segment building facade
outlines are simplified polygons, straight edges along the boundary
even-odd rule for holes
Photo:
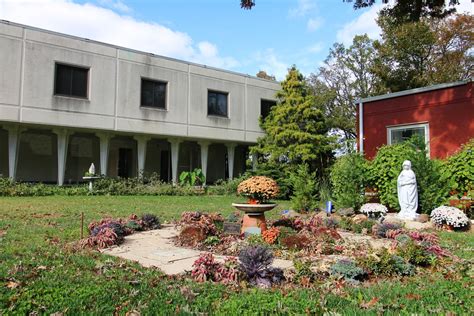
[[[254,144],[263,133],[259,126],[259,118],[275,101],[275,93],[281,86],[276,82],[115,46],[0,20],[0,174],[19,180],[62,184],[79,182],[91,163],[96,165],[98,173],[113,177],[129,177],[157,172],[164,181],[176,181],[181,172],[201,167],[209,182],[232,177],[244,171],[248,154],[248,146]]]
[[[403,141],[414,135],[419,135],[425,140],[431,158],[443,159],[455,153],[460,147],[474,136],[474,95],[472,79],[467,81],[438,85],[410,90],[363,99],[358,102],[357,120],[358,132],[358,145],[359,151],[364,153],[367,158],[372,159],[376,154],[379,147],[386,144],[392,144]]]

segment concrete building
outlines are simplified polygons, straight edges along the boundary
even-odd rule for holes
[[[209,182],[232,177],[244,171],[249,145],[254,144],[259,136],[263,135],[258,123],[259,118],[272,105],[280,83],[146,53],[0,20],[0,174],[22,181],[39,181],[47,183],[74,183],[79,182],[91,163],[95,163],[98,173],[113,177],[128,177],[155,172],[165,181],[176,181],[182,171],[202,168]]]

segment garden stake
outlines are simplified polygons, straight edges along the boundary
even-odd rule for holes
[[[84,214],[85,213],[81,212],[81,232],[80,234],[82,240],[83,238],[83,232],[84,218]]]

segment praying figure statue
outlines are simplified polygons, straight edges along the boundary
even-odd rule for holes
[[[400,173],[397,180],[397,190],[399,203],[401,211],[397,214],[400,219],[411,220],[415,220],[418,215],[416,212],[418,208],[418,197],[416,177],[415,174],[411,168],[411,162],[408,160],[404,160],[402,167],[403,169]]]
[[[90,167],[88,171],[89,174],[91,175],[95,175],[95,167],[94,163],[91,163]]]

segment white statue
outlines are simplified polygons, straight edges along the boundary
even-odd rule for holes
[[[91,163],[90,167],[88,171],[89,174],[91,175],[95,175],[95,167],[94,163]]]
[[[398,198],[400,206],[400,211],[398,215],[399,218],[407,220],[413,220],[417,218],[418,214],[416,213],[418,206],[418,197],[416,177],[415,174],[411,168],[411,161],[405,160],[402,165],[403,169],[399,175],[397,181],[397,188]]]

